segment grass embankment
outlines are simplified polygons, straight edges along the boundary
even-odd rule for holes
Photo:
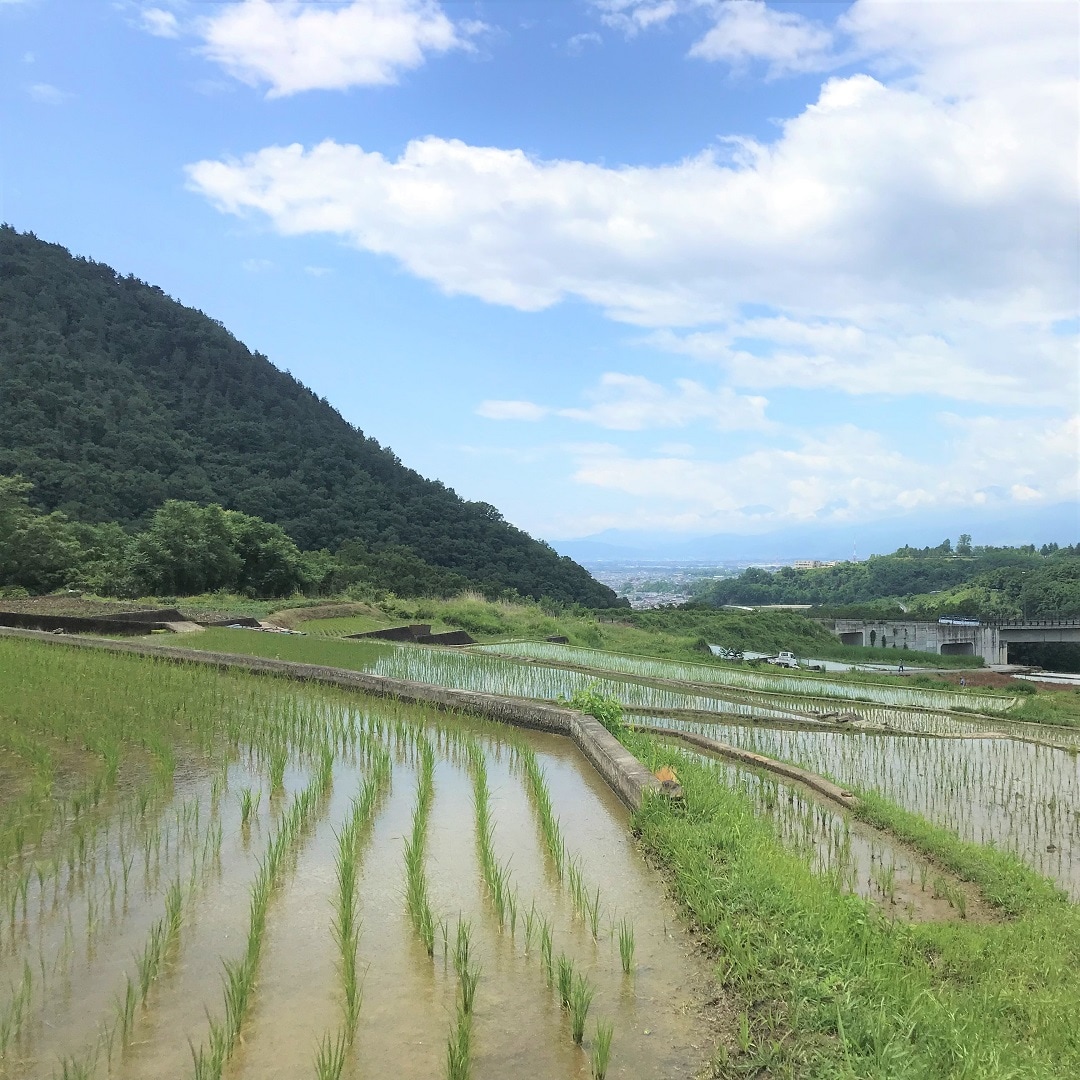
[[[1074,1021],[1080,1002],[1080,910],[1011,856],[959,842],[952,835],[869,797],[864,815],[907,838],[976,882],[1008,918],[994,924],[910,924],[889,921],[868,902],[838,892],[826,877],[814,875],[803,858],[785,849],[768,822],[755,816],[748,798],[717,783],[710,768],[646,736],[630,734],[623,741],[653,768],[673,763],[686,793],[685,806],[651,799],[635,819],[644,844],[670,874],[673,888],[718,954],[721,982],[747,1005],[736,1044],[718,1056],[715,1076],[752,1076],[758,1068],[778,1076],[915,1080],[997,1077],[1061,1078],[1080,1075],[1080,1035]]]
[[[1080,690],[1063,690],[1032,692],[1023,697],[1019,705],[1008,713],[1009,718],[1032,723],[1055,725],[1080,728]]]
[[[685,610],[631,611],[624,609],[593,611],[578,609],[556,610],[536,602],[495,602],[470,593],[447,600],[386,600],[378,608],[358,604],[342,608],[342,618],[334,617],[335,607],[328,605],[309,610],[295,607],[278,620],[307,632],[330,636],[357,633],[405,622],[430,622],[435,630],[464,629],[482,642],[515,638],[540,639],[550,636],[565,636],[574,645],[669,659],[715,662],[707,645],[716,644],[761,652],[795,651],[797,655],[859,663],[879,663],[969,668],[981,665],[979,657],[932,657],[915,651],[843,646],[826,628],[792,611]]]

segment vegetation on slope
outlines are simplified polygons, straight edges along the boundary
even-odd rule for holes
[[[250,597],[288,597],[295,594],[373,596],[386,589],[402,595],[451,596],[471,584],[464,576],[426,563],[408,548],[391,545],[372,553],[356,540],[342,545],[338,552],[302,552],[280,527],[241,512],[171,499],[157,509],[142,530],[120,528],[116,523],[72,522],[60,511],[44,514],[29,504],[30,485],[19,478],[0,476],[0,595],[17,591],[39,594],[65,587],[116,597],[160,596],[185,597],[220,591]]]
[[[452,572],[477,585],[596,606],[613,605],[616,596],[574,562],[504,521],[494,506],[463,500],[452,490],[403,466],[394,454],[346,422],[335,409],[258,353],[252,353],[214,320],[171,299],[162,290],[6,226],[0,228],[0,474],[18,474],[33,483],[36,506],[87,523],[114,522],[124,530],[139,525],[168,500],[215,503],[281,527],[300,549],[336,551],[352,540],[369,552],[406,548],[425,563]]]
[[[862,562],[797,570],[788,566],[774,573],[751,567],[737,577],[708,584],[698,596],[700,602],[715,606],[730,604],[809,604],[828,609],[833,614],[902,616],[934,619],[947,614],[962,614],[989,618],[1054,618],[1080,616],[1080,545],[1012,548],[972,547],[969,537],[962,537],[954,552],[950,540],[933,549],[902,548],[890,555],[871,557]],[[852,611],[852,605],[871,607]]]

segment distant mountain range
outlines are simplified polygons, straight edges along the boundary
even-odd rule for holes
[[[892,552],[906,544],[916,547],[937,545],[947,537],[954,542],[961,533],[970,533],[976,545],[1066,544],[1080,540],[1080,505],[1065,503],[1008,517],[965,510],[917,522],[902,518],[854,526],[794,527],[756,535],[725,534],[689,537],[653,532],[609,530],[583,538],[551,541],[554,549],[586,565],[642,559],[677,562],[711,561],[769,563],[799,559],[842,560]]]

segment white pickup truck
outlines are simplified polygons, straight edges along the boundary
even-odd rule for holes
[[[795,669],[799,667],[798,660],[792,651],[781,651],[777,655],[768,657],[765,660],[772,665]]]

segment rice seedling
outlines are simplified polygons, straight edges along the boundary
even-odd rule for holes
[[[600,892],[598,887],[593,895],[585,894],[585,908],[590,928],[594,941],[598,940],[599,936],[600,910]]]
[[[572,1038],[575,1043],[581,1044],[583,1038],[587,1016],[594,994],[594,990],[585,977],[578,973],[574,978],[570,995],[569,1008]]]
[[[125,991],[123,997],[118,999],[116,1009],[120,1030],[121,1044],[126,1046],[130,1042],[134,1027],[135,1011],[138,1000],[136,987],[129,976],[125,976]]]
[[[542,966],[549,986],[553,983],[553,958],[552,954],[553,946],[551,921],[546,917],[541,917],[539,933],[540,933]]]
[[[447,1043],[446,1066],[446,1080],[468,1080],[471,1072],[471,1015],[459,1007],[452,1025]]]
[[[526,956],[531,951],[534,939],[536,935],[538,927],[538,917],[536,909],[535,900],[533,900],[529,910],[525,913],[524,920],[524,945]]]
[[[12,997],[0,1021],[0,1062],[6,1058],[9,1046],[20,1034],[25,1017],[33,996],[33,978],[29,965],[25,965],[20,985],[13,989]]]
[[[590,1058],[591,1067],[593,1080],[605,1080],[610,1060],[610,1054],[613,1035],[613,1022],[597,1020]]]
[[[348,1048],[347,1035],[343,1032],[338,1035],[336,1039],[326,1034],[317,1049],[314,1063],[317,1080],[339,1080],[344,1070]]]
[[[246,787],[241,790],[240,795],[241,825],[244,827],[249,827],[251,816],[258,811],[259,803],[261,799],[261,792],[253,792],[251,788]]]
[[[628,975],[632,972],[634,960],[634,931],[630,920],[624,916],[620,922],[618,929],[618,937],[621,962],[623,972]]]
[[[80,1059],[64,1057],[60,1062],[60,1071],[57,1075],[59,1080],[92,1080],[96,1065],[96,1057],[91,1057]]]
[[[561,952],[557,961],[556,985],[561,1007],[566,1010],[570,1010],[574,981],[574,961]]]
[[[434,752],[429,741],[420,739],[421,766],[417,779],[417,790],[411,837],[405,841],[404,854],[406,869],[406,899],[408,912],[416,932],[429,956],[434,956],[436,921],[428,898],[426,876],[424,864],[425,858],[427,826],[433,794]]]

